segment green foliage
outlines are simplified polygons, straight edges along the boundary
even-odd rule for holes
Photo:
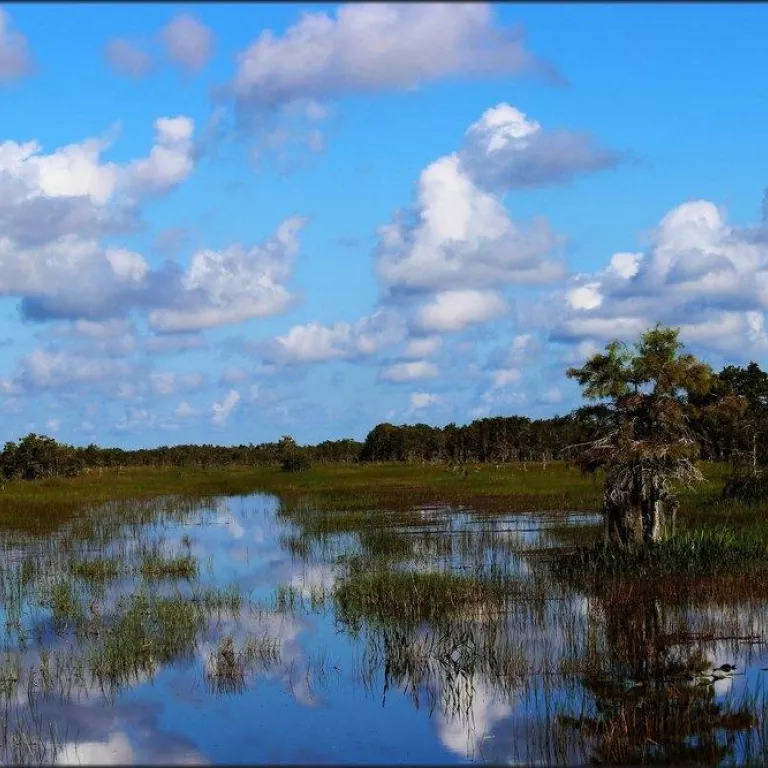
[[[31,480],[43,477],[76,476],[82,469],[85,463],[72,446],[59,443],[52,438],[31,433],[17,443],[8,441],[0,455],[0,468],[5,478]]]
[[[279,443],[279,452],[281,469],[286,472],[298,472],[308,470],[311,466],[310,460],[303,449],[298,446],[293,438],[289,436],[283,436]]]

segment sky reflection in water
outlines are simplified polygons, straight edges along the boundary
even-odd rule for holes
[[[594,643],[606,643],[604,610],[596,601],[553,584],[526,553],[553,544],[546,528],[563,517],[515,516],[475,519],[469,511],[448,516],[438,508],[423,511],[423,521],[401,531],[419,562],[397,566],[413,571],[466,570],[473,537],[484,537],[479,560],[492,572],[502,562],[505,575],[531,587],[531,598],[510,604],[504,616],[488,619],[494,610],[479,604],[466,610],[459,625],[480,628],[468,641],[474,649],[483,645],[482,628],[491,620],[501,652],[482,650],[483,663],[463,667],[463,646],[435,652],[438,633],[425,624],[404,629],[364,621],[356,635],[330,599],[335,582],[345,574],[344,553],[361,550],[356,536],[349,534],[310,541],[303,557],[291,552],[285,540],[301,530],[279,518],[274,497],[255,495],[209,502],[184,520],[143,526],[141,542],[157,541],[169,552],[188,552],[199,561],[197,584],[223,589],[236,585],[246,601],[239,614],[216,613],[197,636],[191,656],[156,664],[153,672],[138,672],[131,683],[106,695],[92,680],[75,687],[77,694],[30,692],[25,670],[40,663],[40,641],[47,651],[74,649],[81,640],[52,626],[50,609],[28,604],[22,607],[19,624],[30,638],[22,649],[10,627],[12,609],[3,604],[5,666],[21,669],[19,684],[8,683],[8,721],[55,725],[58,763],[393,763],[445,763],[473,761],[582,761],[590,756],[566,734],[553,743],[552,711],[594,712],[594,705],[572,669]],[[662,609],[664,626],[684,626],[704,638],[717,623],[749,641],[711,638],[700,643],[712,665],[735,662],[741,675],[714,683],[714,699],[741,699],[764,683],[766,616],[760,605],[736,604],[729,609]],[[279,640],[279,657],[246,669],[235,692],[223,693],[212,688],[220,645],[228,636],[237,650],[253,637]],[[139,585],[135,576],[122,576],[102,590],[98,604],[105,613]],[[759,751],[764,743],[761,726],[744,735],[730,758],[740,759],[747,743]],[[129,553],[139,540],[135,530],[109,544],[107,554]],[[157,583],[158,594],[193,594],[195,583]],[[4,563],[19,562],[29,544],[15,544],[8,538]],[[446,553],[434,543],[442,536],[465,542]],[[498,658],[508,651],[529,675]],[[571,522],[585,524],[597,519],[580,515]],[[420,665],[418,675],[408,664]]]

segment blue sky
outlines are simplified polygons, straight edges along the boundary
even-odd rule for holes
[[[0,395],[5,440],[36,430],[70,442],[136,446],[191,442],[263,442],[289,432],[301,442],[363,436],[378,422],[462,423],[484,415],[564,413],[579,401],[563,372],[615,337],[629,340],[656,321],[680,326],[685,343],[716,365],[767,360],[768,224],[763,209],[768,106],[760,73],[768,66],[762,35],[768,16],[763,4],[378,5],[4,5],[0,19]]]

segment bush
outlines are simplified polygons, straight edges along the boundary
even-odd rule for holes
[[[284,456],[281,462],[281,468],[283,471],[290,472],[304,471],[310,469],[311,463],[308,457],[304,454],[297,451]]]

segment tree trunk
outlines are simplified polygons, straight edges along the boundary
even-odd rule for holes
[[[643,528],[641,518],[641,497],[637,489],[637,483],[640,476],[640,467],[633,467],[630,473],[622,477],[612,478],[607,482],[603,499],[603,509],[605,528],[605,539],[607,544],[623,546],[640,546],[643,541]]]
[[[663,502],[659,477],[655,472],[644,476],[644,486],[642,490],[642,521],[643,545],[647,547],[657,543],[661,540],[663,528]]]

